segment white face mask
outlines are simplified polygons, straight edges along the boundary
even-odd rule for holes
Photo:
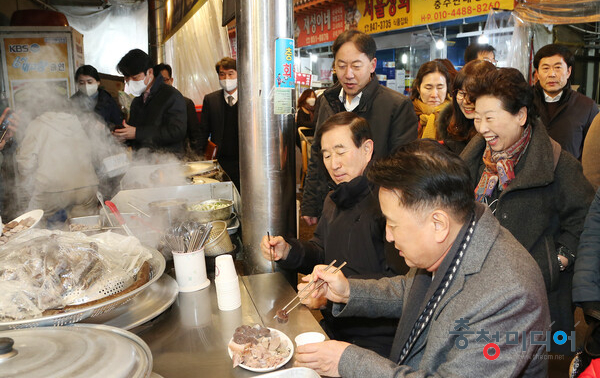
[[[89,97],[90,97],[96,94],[98,90],[98,83],[92,83],[94,84],[87,83],[83,83],[85,84],[80,84],[78,85],[79,91]]]
[[[220,85],[225,91],[230,92],[237,88],[237,79],[221,79],[220,81],[219,79]]]
[[[308,98],[306,101],[307,104],[312,107],[313,106],[315,105],[316,99],[311,97],[312,98]]]
[[[144,83],[145,79],[146,78],[143,79],[138,81],[130,80],[126,83],[124,90],[125,92],[134,96],[137,97],[143,94],[147,87],[148,86]]]

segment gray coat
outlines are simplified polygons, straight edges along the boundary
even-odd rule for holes
[[[547,372],[547,362],[544,358],[544,347],[528,343],[531,331],[546,331],[549,327],[548,307],[541,274],[535,262],[507,230],[500,226],[489,210],[485,210],[475,227],[474,234],[452,284],[435,311],[427,332],[409,353],[404,366],[353,345],[346,348],[339,362],[339,371],[342,377],[516,377],[545,377]],[[350,299],[344,307],[336,305],[334,313],[343,316],[397,316],[410,306],[421,305],[407,301],[417,271],[412,269],[408,275],[376,280],[350,280]],[[454,343],[459,336],[448,333],[454,330],[455,322],[461,318],[469,319],[470,330],[488,330],[490,335],[500,332],[500,355],[495,361],[489,361],[481,354],[486,341],[476,341],[478,334],[466,335],[468,346],[464,349],[457,348]],[[522,351],[522,345],[506,344],[506,332],[525,332],[527,339],[526,351]],[[398,328],[413,326],[401,323]]]
[[[377,78],[373,78],[365,87],[359,104],[352,112],[366,119],[370,126],[374,145],[374,158],[387,156],[403,145],[417,139],[417,129],[418,121],[411,101],[405,96],[378,83]],[[332,182],[323,164],[320,151],[320,145],[315,142],[311,148],[311,157],[308,168],[301,208],[302,215],[320,217],[324,201],[329,190],[328,183]],[[341,88],[341,84],[327,90],[319,97],[315,116],[316,124],[315,134],[317,133],[321,125],[332,115],[345,111],[345,107],[338,98]]]
[[[556,167],[554,169],[554,154],[551,140],[542,124],[538,123],[533,128],[531,142],[515,167],[515,178],[499,196],[495,214],[501,225],[509,230],[534,258],[540,267],[546,285],[554,331],[563,330],[567,332],[573,329],[573,311],[571,301],[571,286],[573,270],[573,263],[567,270],[560,272],[558,264],[557,245],[562,245],[568,248],[572,253],[576,253],[585,218],[594,194],[593,188],[583,175],[581,164],[563,149],[560,153]],[[487,143],[481,135],[476,135],[460,155],[470,168],[474,189],[478,182],[484,169],[482,158]]]

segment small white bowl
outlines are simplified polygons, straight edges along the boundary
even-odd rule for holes
[[[296,345],[299,346],[312,343],[317,343],[325,341],[325,337],[326,336],[321,333],[317,332],[306,332],[296,336],[295,341]]]

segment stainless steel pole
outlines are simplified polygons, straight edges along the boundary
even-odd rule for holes
[[[293,114],[279,115],[275,113],[274,101],[275,83],[275,42],[277,38],[293,38],[293,7],[292,0],[245,0],[236,2],[237,58],[239,106],[240,173],[242,201],[242,225],[245,271],[250,274],[272,271],[270,262],[262,257],[260,250],[260,240],[269,232],[273,235],[296,236],[295,187],[295,131]],[[291,102],[296,97],[291,89]]]

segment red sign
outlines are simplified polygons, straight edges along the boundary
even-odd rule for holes
[[[346,29],[346,11],[343,5],[336,5],[326,9],[321,9],[317,11],[300,15],[296,20],[296,32],[297,42],[295,46],[300,47],[334,41],[333,40]]]
[[[296,84],[298,84],[302,86],[310,87],[311,85],[312,75],[307,73],[296,73]]]

